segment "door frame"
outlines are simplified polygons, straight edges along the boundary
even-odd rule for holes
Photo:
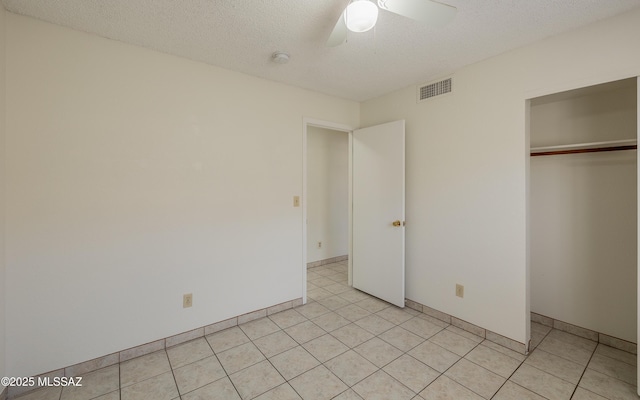
[[[302,142],[302,200],[301,204],[302,208],[302,278],[303,304],[307,304],[307,257],[308,253],[307,244],[307,208],[308,160],[307,135],[309,126],[343,132],[348,135],[348,242],[348,284],[352,286],[352,179],[352,133],[356,128],[348,125],[307,117],[303,117]]]

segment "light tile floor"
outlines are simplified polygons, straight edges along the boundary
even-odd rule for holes
[[[70,399],[129,400],[149,399],[217,400],[249,399],[268,400],[374,399],[393,400],[569,399],[584,400],[609,399],[636,399],[636,359],[634,355],[534,323],[532,328],[535,350],[527,357],[408,308],[400,309],[348,287],[346,261],[308,270],[308,304],[235,327],[198,339],[87,374],[82,388],[44,388],[17,398],[21,400],[66,400]]]

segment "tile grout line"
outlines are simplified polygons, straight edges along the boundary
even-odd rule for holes
[[[465,360],[486,370],[495,374],[495,372],[489,370],[479,365],[474,363],[471,361],[466,359],[465,357],[474,349],[480,345],[480,343],[477,343],[474,347],[462,356],[455,362],[439,375],[437,379],[443,376],[448,377],[446,378],[450,379],[466,389],[478,395],[479,397],[484,398],[480,393],[475,392],[475,391],[454,379],[450,377],[445,375],[445,373],[455,366],[457,364],[462,360],[465,359]],[[431,341],[429,342],[437,346],[458,356],[458,354],[454,353],[450,350],[445,348],[434,342]],[[432,384],[430,382],[430,384],[426,386],[428,387]],[[443,328],[443,330],[445,329],[447,328]],[[434,381],[432,383],[436,381],[434,379]],[[432,337],[435,336],[434,334]]]
[[[604,354],[598,354],[602,357],[604,357],[611,360],[623,363],[629,366],[636,368],[637,366],[638,365],[631,364],[623,360],[618,359]],[[606,344],[598,343],[598,346],[596,346],[596,351],[598,347],[601,344],[604,346],[612,347],[607,345]],[[618,350],[620,349],[612,348]],[[595,354],[595,349],[594,351],[594,356]],[[625,351],[621,350],[619,350],[623,352]],[[631,354],[633,353],[628,353]]]
[[[510,382],[516,385],[521,387],[526,390],[536,394],[542,397],[545,397],[541,395],[510,380],[513,376],[519,369],[524,363],[528,357],[527,355],[524,360],[520,361],[518,365],[509,376],[492,397],[492,399],[495,397],[506,384],[508,382]],[[515,361],[515,358],[511,358],[514,359]]]
[[[373,363],[365,357],[361,355],[356,351],[355,352],[355,347],[351,347],[345,352],[338,355],[327,361],[328,362],[344,354],[349,351],[353,351],[375,366],[377,369],[375,371],[361,379],[353,385],[350,385],[338,377],[341,381],[347,385],[350,389],[357,393],[353,388],[353,387],[376,373],[381,371],[387,375],[392,379],[397,382],[401,385],[409,390],[413,393],[415,393],[412,389],[405,385],[405,384],[386,372],[384,368],[400,358],[405,355],[413,358],[408,352],[397,348],[397,347],[380,337],[383,334],[397,327],[400,327],[401,324],[396,324],[381,316],[377,316],[388,322],[392,323],[394,326],[376,335],[374,333],[374,337],[362,343],[356,347],[360,346],[360,345],[376,338],[386,343],[396,349],[402,352],[402,354],[395,358],[391,360],[383,366],[379,367]],[[373,332],[368,331],[360,326],[360,328],[372,334]],[[416,359],[416,361],[421,363],[428,367],[429,366]],[[339,339],[334,337],[329,331],[329,334],[337,340],[340,341]],[[380,312],[389,307],[385,307],[384,309],[377,311]],[[375,315],[378,313],[371,313],[368,315]],[[366,316],[359,319],[358,320],[366,318]],[[425,339],[422,343],[423,343],[429,339]],[[411,348],[413,349],[419,345],[417,345]],[[419,396],[419,393],[416,393],[416,396]],[[356,323],[354,321],[350,323]],[[354,302],[350,304],[355,304]],[[414,315],[411,319],[415,317]],[[324,365],[324,363],[321,364]]]
[[[373,338],[377,338],[381,340],[389,345],[395,349],[399,350],[401,353],[399,356],[391,360],[382,367],[377,367],[379,366],[375,365],[377,369],[375,371],[361,379],[353,385],[350,385],[332,372],[325,364],[330,361],[335,359],[345,354],[349,351],[354,351],[354,352],[362,357],[358,352],[355,352],[354,348],[347,345],[348,349],[345,351],[324,362],[319,361],[312,353],[311,356],[313,357],[320,363],[319,366],[321,365],[326,368],[338,379],[345,384],[348,388],[347,390],[350,390],[349,389],[353,390],[353,386],[361,382],[377,372],[381,371],[387,375],[403,387],[407,388],[409,390],[413,393],[415,392],[410,388],[408,388],[405,384],[398,380],[394,377],[390,375],[385,371],[384,372],[384,367],[385,367],[389,365],[401,357],[406,354],[410,357],[412,356],[405,351],[403,351],[399,349],[392,344],[386,341],[382,338],[379,336],[399,326],[406,321],[401,322],[403,323],[398,324],[385,318],[382,316],[376,314],[378,313],[390,307],[391,306],[387,306],[373,313],[368,310],[364,310],[370,313],[369,315],[375,315],[389,323],[393,324],[394,325],[390,328],[380,333],[381,334],[374,335],[374,337],[368,340],[372,340]],[[337,310],[338,310],[347,306],[358,303],[350,302],[349,303],[349,304],[342,307],[340,307],[335,310],[330,310],[329,308],[329,312],[323,314],[315,317],[313,318],[318,318],[324,315],[326,315],[332,312],[337,314]],[[344,345],[346,345],[333,335],[330,333],[333,331],[326,331],[326,329],[320,328],[328,335]],[[304,348],[303,344],[301,344],[296,341],[296,343],[297,343],[306,350],[306,348]],[[337,296],[340,294],[337,294],[333,293],[333,295],[328,297]],[[322,299],[318,299],[317,301],[319,304]],[[350,324],[356,322],[357,320],[355,321],[350,321]],[[414,318],[417,317],[412,315],[410,319]],[[341,284],[343,283],[338,281],[337,283]],[[366,316],[359,319],[358,320],[365,318],[366,318]],[[418,360],[417,361],[423,364],[425,364]],[[307,319],[312,322],[314,322],[310,319]],[[416,393],[416,396],[418,396],[418,393]],[[286,382],[290,382],[288,381],[285,379]],[[368,299],[364,299],[362,301],[366,300]],[[374,333],[369,331],[368,331],[370,333]],[[426,338],[423,342],[427,340]],[[294,341],[296,340],[292,338]],[[369,360],[366,361],[370,362]],[[317,368],[317,365],[316,367],[313,368]],[[267,360],[269,360],[268,357]],[[309,342],[304,342],[307,343]]]
[[[204,339],[211,350],[214,356],[218,362],[225,373],[225,377],[227,378],[234,388],[239,398],[242,398],[236,386],[230,378],[230,376],[218,356],[218,354],[213,348],[210,342],[206,338],[204,335]],[[224,378],[220,378],[216,380],[208,383],[202,387],[196,388],[189,392],[184,394],[191,393]],[[235,326],[239,328],[238,324]],[[238,347],[239,346],[235,346],[231,348]],[[210,335],[214,335],[214,333]],[[226,328],[229,329],[231,328]],[[182,394],[181,397],[182,399]]]
[[[302,399],[302,397],[282,374],[273,364],[270,359],[259,347],[255,344],[253,339],[249,338],[251,342],[263,356],[265,359],[271,366],[282,378],[287,385],[289,385]],[[303,346],[281,328],[273,321],[269,317],[269,320],[277,326],[278,326],[279,330],[270,334],[265,335],[255,339],[260,339],[261,337],[265,337],[272,334],[276,333],[280,331],[282,332],[294,341],[298,346],[302,347]],[[253,397],[258,397],[276,388],[271,388],[266,391]],[[272,357],[274,357],[292,349],[289,349],[273,355]],[[275,387],[281,386],[282,384],[279,385]],[[243,329],[240,327],[241,331]],[[236,391],[238,391],[237,389],[236,387]],[[255,365],[257,364],[252,364]]]
[[[181,395],[180,389],[178,385],[176,377],[175,378],[174,368],[172,364],[171,359],[169,356],[169,355],[168,351],[165,350],[167,354],[167,357],[169,364],[171,372],[178,396],[178,400],[182,398],[182,393]],[[195,339],[193,340],[197,340],[199,339]],[[175,399],[176,398],[172,399],[175,400]]]
[[[119,399],[122,400],[122,370],[121,366],[120,357],[118,359],[118,385],[119,395]]]
[[[596,354],[597,349],[600,344],[604,346],[612,347],[607,345],[600,342],[597,342],[596,348],[594,350],[581,376],[577,386],[578,386],[587,370],[593,358]],[[595,369],[591,369],[593,371],[606,376],[610,378],[626,384],[630,384],[629,383],[615,376],[610,375],[604,372],[599,371]],[[636,368],[638,367],[628,363],[624,361],[620,360],[600,354],[601,357],[607,358],[611,360],[620,362],[632,367]],[[581,389],[594,393],[590,390],[583,388]],[[624,350],[616,349],[622,351]],[[605,396],[599,395],[603,397]]]
[[[536,350],[542,342],[553,329],[552,327],[542,338],[533,350],[529,351],[528,353],[522,361],[517,360],[520,363],[518,365],[509,376],[502,384],[495,393],[491,396],[492,400],[508,382],[510,382],[524,389],[541,397],[547,397],[540,395],[542,394],[537,393],[530,389],[520,385],[512,380],[511,379],[524,363],[534,350]],[[504,354],[508,357],[510,355]],[[511,359],[515,360],[512,356]]]
[[[415,348],[426,342],[428,342],[431,344],[435,345],[460,357],[459,359],[448,368],[445,371],[441,372],[434,369],[434,371],[436,371],[439,373],[438,377],[422,389],[422,391],[426,389],[428,387],[436,380],[440,377],[444,375],[447,371],[455,365],[474,349],[478,346],[479,346],[481,342],[477,342],[474,347],[467,352],[464,356],[460,356],[457,354],[450,351],[452,350],[447,349],[432,341],[430,339],[445,330],[449,327],[454,325],[448,323],[448,327],[441,327],[441,329],[437,332],[425,339],[425,338],[418,335],[417,336],[422,338],[423,339],[424,339],[421,343],[413,347],[409,350],[408,351],[404,351],[403,354],[386,364],[385,365],[384,367],[381,367],[377,370],[381,370],[386,373],[383,368],[389,365],[404,355],[406,355],[414,359],[424,365],[432,369],[433,369],[433,368],[421,361],[412,356],[409,352],[410,351]],[[395,348],[391,343],[389,343],[382,338],[378,337],[381,335],[386,332],[394,328],[391,328],[374,337],[381,339],[386,343],[387,343]],[[454,380],[454,382],[458,383],[459,384],[463,387],[477,394],[476,392]],[[466,339],[468,339],[463,336],[456,333],[452,331],[448,331],[451,333]],[[397,381],[401,384],[406,387],[402,382],[398,381],[395,377],[391,376],[391,378]],[[397,324],[393,327],[401,327],[402,323],[401,324]],[[416,314],[412,319],[415,318],[419,318]],[[416,396],[419,396],[419,393],[416,393]],[[481,366],[480,366],[478,366],[484,368],[482,369],[487,369]],[[413,390],[409,388],[409,391],[410,389],[413,393]],[[408,321],[410,320],[408,320],[403,322],[403,323]],[[470,362],[472,361],[468,360],[466,360]],[[473,363],[476,365],[478,364]],[[491,372],[493,371],[488,371]]]
[[[583,378],[594,355],[596,350],[597,350],[598,343],[596,341],[596,346],[592,352],[590,357],[584,368],[584,369],[581,374],[580,379],[578,379],[578,381],[572,393],[571,397],[571,399],[577,390]]]
[[[121,383],[122,382],[121,375],[121,364],[122,363],[118,362],[118,399],[121,400],[122,400],[122,396]]]
[[[291,380],[287,380],[275,366],[271,362],[269,358],[267,359],[278,373],[279,373],[288,385],[293,389],[296,394],[302,398],[302,396],[289,382],[294,379],[319,366],[323,366],[325,368],[334,376],[341,382],[347,386],[347,389],[334,396],[334,398],[348,391],[349,390],[353,390],[351,385],[345,382],[326,366],[324,362],[320,361],[317,357],[308,351],[303,345],[316,339],[312,339],[304,343],[300,343],[292,337],[282,328],[280,328],[281,330],[297,343],[297,345],[305,351],[320,364],[316,366],[307,371],[303,372],[296,376],[291,378]],[[348,350],[345,351],[326,361],[327,362],[332,360],[348,352],[349,351],[353,351],[353,348],[344,343],[323,328],[316,324],[314,324],[325,332],[325,334],[330,336],[342,344],[348,347]],[[339,308],[335,310],[331,310],[326,307],[329,311],[326,313],[319,315],[313,318],[318,318],[324,315],[328,314],[332,312],[337,314],[336,311],[341,308],[343,308],[356,303],[349,302],[349,304]],[[303,314],[299,313],[309,321],[313,323],[312,319],[309,318]],[[372,373],[366,377],[356,383],[356,384],[363,380],[372,375]],[[350,321],[348,325],[354,323],[354,321]],[[339,296],[339,294],[331,294],[334,296]],[[318,303],[324,307],[319,301],[315,300]],[[299,324],[291,325],[293,326],[300,325]],[[381,368],[378,368],[377,372]],[[342,283],[338,281],[337,283]],[[318,337],[325,336],[322,335]],[[278,354],[285,353],[283,352]]]

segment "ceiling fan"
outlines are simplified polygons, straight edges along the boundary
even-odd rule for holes
[[[376,24],[378,15],[378,10],[381,9],[418,21],[431,26],[442,26],[452,20],[455,15],[457,10],[455,7],[431,0],[377,0],[377,3],[370,0],[351,0],[340,16],[327,42],[327,46],[331,47],[335,47],[342,44],[346,41],[348,31],[357,32],[365,32],[371,29]]]

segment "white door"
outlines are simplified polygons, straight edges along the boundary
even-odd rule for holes
[[[352,139],[352,279],[353,287],[400,307],[404,307],[405,293],[404,269],[405,161],[405,121],[403,120],[353,131]]]

